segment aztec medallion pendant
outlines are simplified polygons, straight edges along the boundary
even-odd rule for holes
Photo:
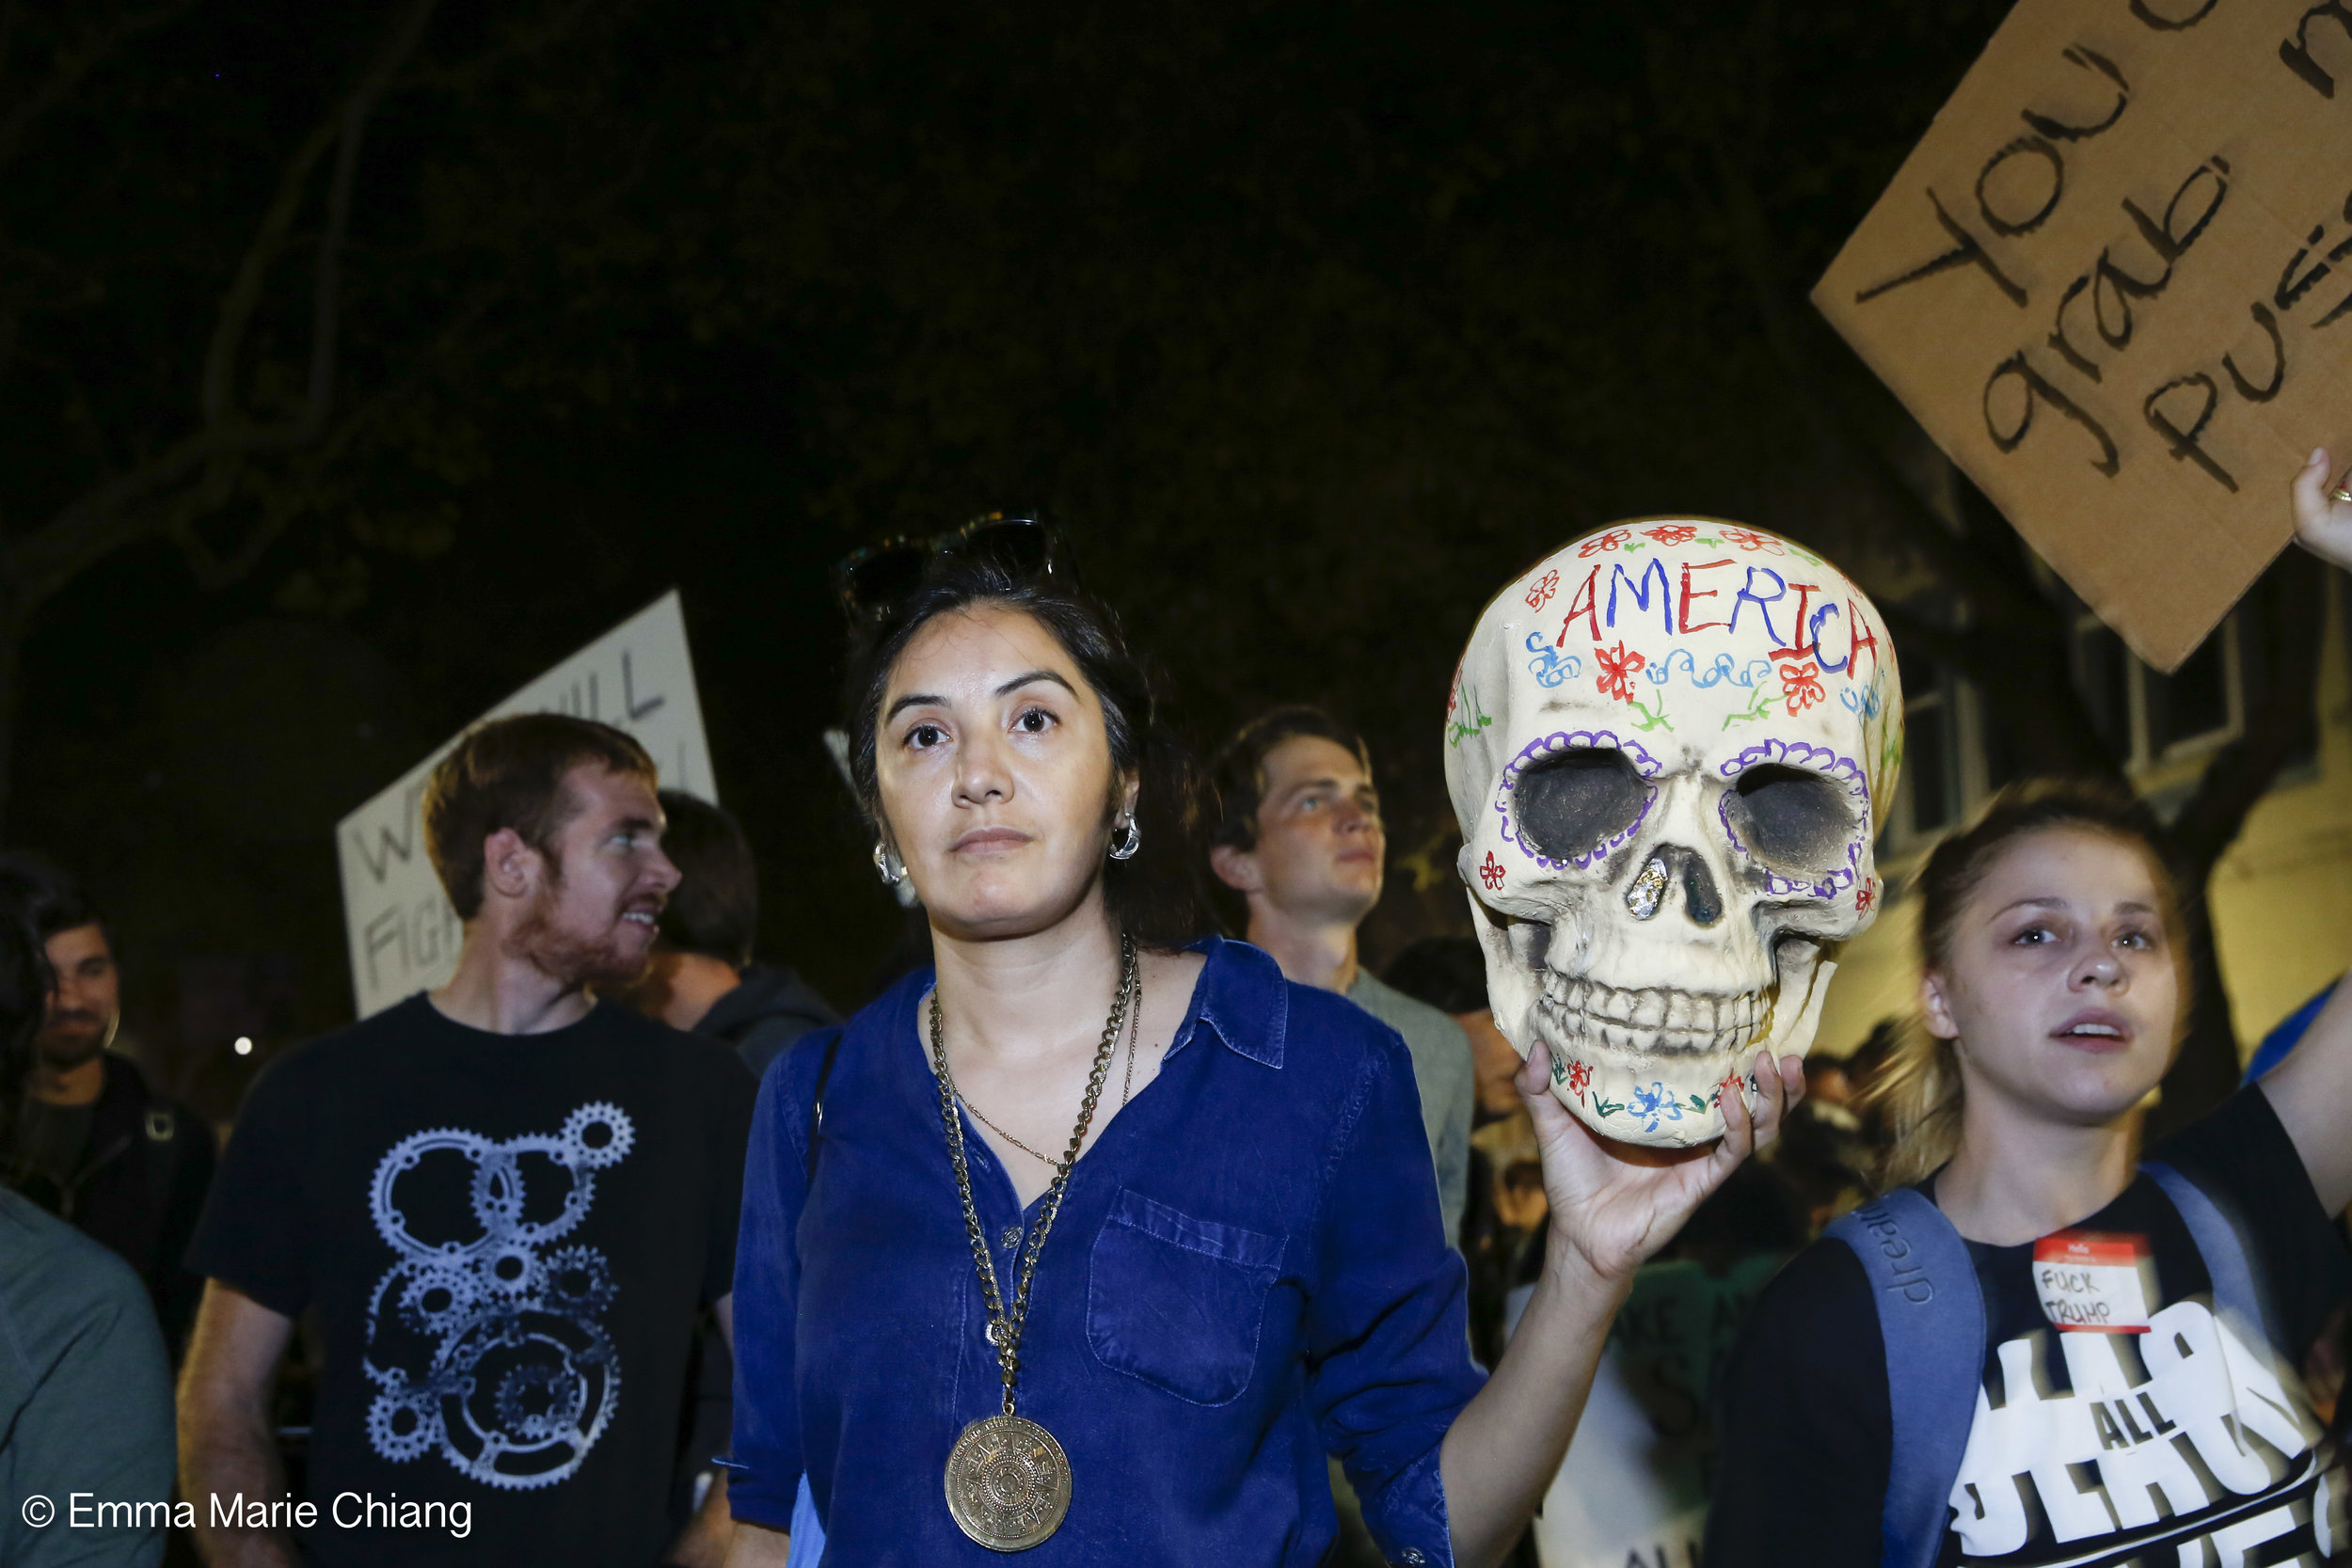
[[[965,1535],[978,1544],[1003,1553],[1034,1547],[1053,1535],[1066,1516],[1071,1492],[1068,1460],[1059,1444],[1044,1428],[1024,1418],[1001,1415],[973,1421],[964,1429],[954,1445],[946,1470],[946,1497],[951,1513]]]

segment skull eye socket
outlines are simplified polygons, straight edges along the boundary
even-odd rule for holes
[[[1839,864],[1856,826],[1845,788],[1821,775],[1780,765],[1766,764],[1748,768],[1735,780],[1725,814],[1740,842],[1756,858],[1781,870],[1827,871]]]
[[[1541,854],[1561,862],[1585,854],[1629,828],[1639,817],[1648,797],[1648,784],[1623,752],[1610,748],[1569,748],[1549,756],[1522,771],[1515,787],[1520,835]]]

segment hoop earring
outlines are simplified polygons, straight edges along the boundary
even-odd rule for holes
[[[904,880],[905,873],[903,865],[879,838],[872,851],[872,862],[885,885],[896,888]]]
[[[1140,829],[1132,817],[1120,824],[1113,836],[1108,850],[1110,859],[1124,862],[1132,859],[1140,847]]]

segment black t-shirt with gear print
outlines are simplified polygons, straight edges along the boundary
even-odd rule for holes
[[[1983,1386],[1939,1563],[2025,1568],[2346,1560],[2344,1477],[2298,1383],[2303,1357],[2352,1288],[2352,1260],[2263,1090],[2249,1088],[2153,1151],[2211,1196],[2238,1234],[2266,1316],[2268,1344],[2250,1344],[2212,1311],[2212,1280],[2171,1201],[2146,1175],[2073,1230],[2145,1238],[2153,1267],[2150,1334],[2058,1333],[2046,1318],[2034,1283],[2034,1243],[2003,1248],[1968,1243],[1986,1307]],[[1703,1559],[1708,1568],[1877,1568],[1893,1438],[1888,1370],[1870,1284],[1851,1247],[1829,1239],[1804,1251],[1757,1299],[1718,1400],[1724,1441]]]
[[[307,1494],[319,1518],[301,1537],[306,1560],[325,1565],[540,1562],[646,1568],[670,1544],[666,1497],[697,1310],[731,1291],[744,1151],[756,1084],[730,1050],[606,1004],[558,1032],[509,1037],[453,1022],[421,995],[278,1060],[252,1086],[220,1167],[189,1263],[289,1318],[315,1307],[325,1350],[310,1448]]]

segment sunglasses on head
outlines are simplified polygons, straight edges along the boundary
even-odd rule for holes
[[[857,549],[842,559],[833,569],[834,593],[853,626],[885,621],[921,584],[930,561],[946,554],[996,564],[1021,577],[1047,577],[1054,573],[1058,542],[1055,531],[1035,515],[988,513],[952,530],[930,536],[899,535]]]

